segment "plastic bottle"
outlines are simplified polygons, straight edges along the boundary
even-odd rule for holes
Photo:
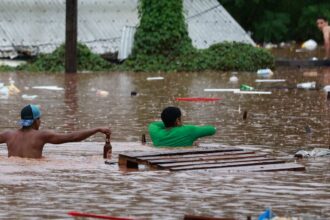
[[[268,69],[259,69],[257,72],[258,75],[264,76],[268,76],[273,75],[273,73],[271,69],[267,68]]]
[[[236,76],[231,76],[229,80],[231,83],[235,83],[238,82],[238,77]]]
[[[254,88],[245,84],[243,84],[240,86],[240,90],[243,91],[253,91],[254,89]]]
[[[106,159],[111,159],[112,153],[112,147],[110,141],[110,135],[107,135],[106,138],[106,140],[103,151],[103,158]]]
[[[316,82],[305,82],[307,83],[303,83],[297,84],[297,88],[302,89],[315,89],[316,87]]]
[[[2,83],[0,83],[0,97],[3,98],[8,98],[9,96],[9,91],[8,87],[4,86],[4,84]]]
[[[246,120],[247,118],[247,116],[248,112],[246,111],[244,111],[243,116],[243,120]]]
[[[142,145],[145,145],[146,143],[146,135],[144,134],[142,134],[141,141]]]

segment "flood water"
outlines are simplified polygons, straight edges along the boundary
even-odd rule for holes
[[[163,108],[169,105],[175,105],[182,109],[184,122],[197,125],[210,124],[218,127],[216,136],[200,139],[204,143],[215,143],[267,152],[280,157],[291,159],[294,153],[301,149],[312,149],[316,147],[328,148],[330,144],[330,103],[322,90],[295,90],[296,83],[316,81],[319,87],[330,84],[330,69],[277,69],[272,79],[287,79],[285,83],[256,83],[257,73],[238,73],[239,83],[233,84],[229,83],[229,77],[233,74],[216,72],[151,74],[143,73],[87,73],[75,75],[52,74],[0,73],[0,81],[7,83],[10,77],[14,80],[17,87],[22,90],[21,94],[4,99],[0,99],[0,131],[17,128],[20,109],[26,104],[32,103],[40,105],[42,112],[42,129],[53,129],[59,132],[66,132],[98,126],[110,126],[113,132],[114,152],[131,151],[151,151],[151,147],[141,147],[138,143],[143,133],[147,133],[147,124],[158,119]],[[160,172],[144,172],[122,173],[116,165],[105,165],[101,156],[104,137],[97,135],[86,141],[92,142],[57,146],[46,146],[44,152],[45,160],[30,160],[6,157],[7,151],[5,145],[0,145],[0,219],[61,219],[68,218],[66,213],[72,210],[119,216],[130,216],[142,219],[183,219],[184,214],[204,215],[245,219],[248,214],[255,217],[269,206],[280,216],[299,216],[305,219],[330,219],[330,158],[311,158],[299,162],[307,166],[307,172],[243,173],[221,173],[215,170],[180,172],[176,173]],[[272,91],[272,95],[242,95],[230,93],[205,93],[204,88],[237,88],[243,83],[264,91]],[[221,102],[199,103],[175,102],[175,97],[220,97]],[[64,87],[63,91],[35,90],[32,86],[54,86]],[[22,94],[39,95],[35,100],[30,101],[21,99]],[[146,77],[163,76],[164,80],[147,82]],[[107,97],[97,96],[97,89],[110,91]],[[248,111],[248,120],[242,120],[243,111]],[[131,97],[131,91],[136,91],[139,95]],[[311,129],[312,133],[307,133],[307,126]]]

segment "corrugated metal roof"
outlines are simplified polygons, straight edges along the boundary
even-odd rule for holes
[[[136,27],[134,26],[125,26],[123,29],[122,34],[120,47],[118,53],[118,60],[123,60],[127,58],[131,53],[133,48],[134,38],[135,33],[136,31]]]
[[[0,51],[15,51],[16,46],[30,46],[37,47],[40,53],[47,53],[51,52],[57,47],[64,42],[65,36],[65,0],[0,0]],[[121,38],[121,31],[124,26],[136,26],[138,22],[138,17],[137,6],[138,0],[79,0],[78,11],[78,40],[85,43],[93,52],[100,53],[113,52],[118,51]]]
[[[65,0],[0,0],[0,57],[15,57],[19,48],[29,49],[38,53],[47,53],[51,52],[63,42],[65,38]],[[78,40],[86,44],[93,51],[97,53],[103,53],[119,51],[121,42],[122,31],[125,26],[135,26],[139,23],[137,7],[139,0],[78,0]],[[187,20],[189,33],[194,45],[198,48],[205,48],[214,43],[225,41],[240,41],[254,43],[237,23],[216,0],[184,0],[184,9]],[[127,40],[133,40],[128,36]],[[130,45],[123,42],[123,45]]]
[[[226,41],[231,42],[235,41],[238,42],[242,42],[254,45],[256,45],[250,37],[244,30],[217,0],[184,0],[184,11],[186,19],[188,26],[188,31],[191,38],[195,47],[200,48],[207,48],[213,44]]]

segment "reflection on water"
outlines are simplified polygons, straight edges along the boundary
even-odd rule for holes
[[[238,88],[239,84],[229,84],[230,73],[177,73],[161,74],[166,80],[154,81],[147,81],[146,77],[160,75],[158,74],[106,73],[70,75],[24,74],[0,74],[0,81],[6,82],[11,76],[24,94],[39,95],[35,101],[27,101],[18,96],[13,96],[6,100],[0,100],[0,131],[16,127],[20,108],[29,103],[39,104],[43,112],[42,127],[63,132],[98,126],[110,125],[113,131],[113,138],[117,141],[140,141],[141,133],[147,133],[147,124],[158,118],[162,108],[169,105],[177,105],[184,111],[184,122],[198,124],[214,124],[219,130],[215,136],[203,140],[203,142],[215,142],[227,145],[238,145],[243,148],[252,148],[272,153],[276,155],[290,158],[293,153],[302,148],[326,147],[330,146],[330,104],[322,90],[300,90],[292,89],[298,82],[315,81],[322,86],[330,84],[330,69],[305,70],[301,69],[282,70],[275,71],[274,78],[288,80],[284,83],[269,84],[255,83],[256,74],[238,73],[239,82],[264,90],[271,90],[273,95],[240,95],[229,93],[204,93],[204,88]],[[13,158],[6,158],[7,152],[2,144],[0,148],[0,208],[0,219],[20,219],[51,218],[64,219],[66,211],[76,210],[123,216],[145,217],[149,219],[179,219],[185,214],[244,217],[249,214],[255,215],[270,206],[279,214],[286,215],[304,216],[310,219],[323,219],[330,218],[330,174],[328,169],[330,162],[328,158],[312,159],[305,161],[308,168],[307,172],[258,173],[246,175],[242,173],[220,173],[215,170],[173,173],[161,172],[120,173],[116,166],[105,165],[101,155],[103,143],[87,143],[45,147],[45,157],[42,161]],[[217,97],[223,98],[220,102],[208,103],[197,103],[175,102],[175,97],[198,97],[196,96]],[[113,143],[114,151],[143,150],[149,151],[150,148],[132,145],[128,143]],[[64,88],[64,91],[33,90],[32,86],[56,85]],[[107,97],[96,96],[97,88],[111,92]],[[89,141],[104,141],[104,137],[98,134]],[[315,76],[304,76],[305,71],[318,72]],[[244,110],[248,111],[248,118],[245,122],[242,118]],[[130,97],[131,91],[137,91],[139,95]],[[311,134],[306,133],[306,126],[311,127]]]

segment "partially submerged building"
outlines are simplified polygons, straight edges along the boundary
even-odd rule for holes
[[[0,58],[14,58],[21,54],[34,55],[41,53],[49,53],[55,50],[58,46],[64,42],[65,36],[65,0],[0,0]],[[128,56],[131,50],[133,42],[135,30],[139,23],[138,10],[138,0],[78,0],[78,40],[86,45],[94,52],[99,54],[119,52],[119,58],[124,59]],[[213,44],[226,41],[232,42],[233,41],[254,44],[253,40],[220,4],[217,0],[183,0],[184,4],[184,13],[188,27],[189,35],[191,37],[193,44],[196,48],[206,48]]]

